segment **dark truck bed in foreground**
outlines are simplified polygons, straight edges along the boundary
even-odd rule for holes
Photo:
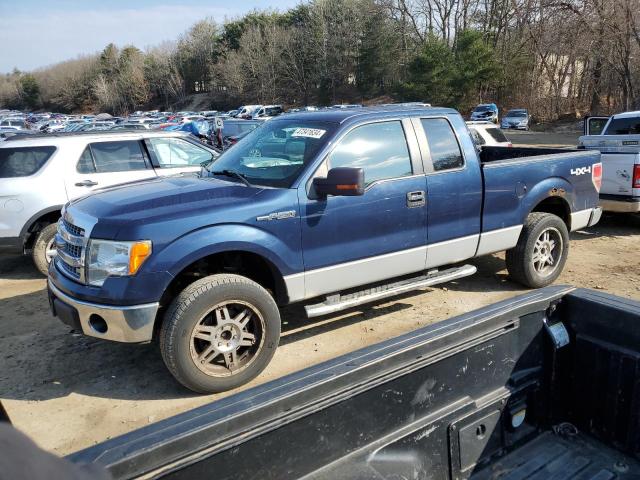
[[[74,454],[71,459],[76,462],[93,462],[107,466],[115,478],[132,477],[274,479],[302,478],[351,479],[477,478],[482,479],[640,479],[640,303],[601,293],[556,285],[447,320],[296,373],[196,409]]]

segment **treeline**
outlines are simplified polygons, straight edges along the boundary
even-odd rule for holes
[[[177,40],[143,52],[132,45],[121,49],[109,44],[101,53],[68,61],[28,73],[15,71],[0,78],[0,106],[69,112],[97,110],[120,114],[143,108],[184,108],[197,92],[206,101],[202,108],[229,108],[245,103],[282,103],[286,105],[329,104],[348,102],[419,100],[466,110],[478,102],[494,101],[504,107],[528,107],[540,121],[640,107],[640,6],[637,0],[311,0],[285,12],[257,11],[221,25],[209,18],[197,23]]]

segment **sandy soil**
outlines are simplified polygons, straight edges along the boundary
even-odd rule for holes
[[[28,258],[0,256],[0,396],[15,424],[45,448],[60,454],[66,454],[216,399],[221,395],[201,396],[192,394],[177,384],[165,369],[156,346],[134,346],[100,341],[70,333],[69,328],[50,316],[46,299],[45,280],[39,276]],[[284,331],[281,345],[269,367],[251,385],[265,382],[291,372],[423,326],[524,292],[523,288],[508,279],[502,254],[477,259],[478,274],[469,278],[395,298],[390,301],[311,321],[307,320],[299,306],[284,311]],[[640,233],[640,218],[628,216],[607,216],[594,228],[572,234],[570,257],[564,272],[557,283],[600,289],[622,296],[640,299],[640,257],[636,254]]]

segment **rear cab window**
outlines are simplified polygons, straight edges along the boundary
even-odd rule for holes
[[[509,141],[507,138],[499,128],[495,127],[490,127],[492,128],[487,128],[486,131],[496,142],[504,143]]]
[[[30,176],[38,172],[51,157],[57,148],[53,146],[30,146],[28,147],[18,147],[0,148],[0,178],[6,178],[25,177]]]
[[[604,133],[606,135],[625,135],[640,134],[640,117],[630,117],[626,118],[612,118],[609,124]]]
[[[454,131],[448,120],[444,118],[422,118],[421,122],[428,144],[434,170],[436,172],[455,169],[459,169],[464,167],[464,159]]]

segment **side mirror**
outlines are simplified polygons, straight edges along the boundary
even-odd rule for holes
[[[364,172],[362,168],[342,167],[337,167],[329,170],[326,178],[318,177],[314,178],[313,183],[316,193],[320,196],[325,196],[329,195],[338,196],[359,196],[364,194]]]

